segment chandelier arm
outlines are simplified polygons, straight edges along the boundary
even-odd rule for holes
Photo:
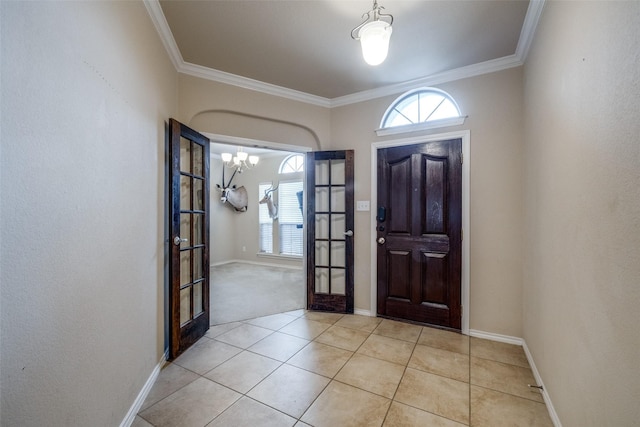
[[[394,18],[393,19],[393,15],[389,14],[385,14],[379,13],[379,15],[377,15],[381,18],[386,17],[390,18],[390,22],[387,24],[390,26],[392,26]]]
[[[364,19],[364,21],[353,29],[352,28],[351,35],[352,39],[357,40],[361,39],[357,36],[357,31],[358,31],[367,23],[370,18],[370,12],[365,12],[362,16]],[[356,36],[353,36],[355,32]]]

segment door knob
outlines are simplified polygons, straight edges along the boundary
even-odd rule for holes
[[[185,239],[178,237],[180,236],[176,236],[173,241],[176,246],[178,246],[183,242],[188,242],[188,239],[184,238]]]
[[[386,241],[387,240],[383,237],[381,237],[377,239],[377,243],[381,245],[385,243]]]
[[[352,237],[354,233],[353,232],[352,230],[348,230],[344,232],[344,234],[345,236]]]

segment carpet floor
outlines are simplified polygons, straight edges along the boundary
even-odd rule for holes
[[[304,273],[302,269],[294,269],[232,262],[211,268],[210,281],[211,325],[219,324],[243,320],[304,308],[305,288]]]

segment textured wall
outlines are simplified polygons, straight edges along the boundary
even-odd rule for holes
[[[450,83],[438,85],[456,100],[463,114],[469,116],[463,125],[423,134],[469,129],[471,133],[470,186],[470,230],[465,230],[465,236],[470,239],[470,328],[490,332],[521,337],[522,206],[521,189],[522,147],[521,135],[522,127],[522,70],[518,68]],[[374,134],[386,109],[398,95],[332,109],[331,121],[332,129],[331,148],[355,148],[355,200],[371,200],[371,143],[384,140],[399,139],[421,135],[414,133],[379,138]],[[370,258],[370,246],[373,242],[370,212],[356,212],[355,237],[356,268],[355,308],[369,310],[371,289]]]
[[[141,2],[9,2],[1,1],[2,61],[2,134],[0,252],[1,279],[1,409],[3,426],[118,426],[163,354],[164,173],[164,121],[173,114],[177,99],[177,75]]]
[[[640,2],[551,2],[546,5],[525,70],[525,204],[524,335],[563,426],[636,426],[640,417],[640,309],[640,120]]]

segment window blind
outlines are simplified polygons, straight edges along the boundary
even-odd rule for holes
[[[273,220],[269,217],[267,204],[258,204],[259,234],[259,251],[265,253],[273,253]],[[271,183],[259,183],[259,201],[264,197],[265,191],[271,187]]]
[[[281,182],[278,189],[279,213],[279,231],[280,253],[286,255],[290,255],[303,256],[303,220],[301,211],[296,193],[303,190],[303,182],[301,181],[293,181]]]

